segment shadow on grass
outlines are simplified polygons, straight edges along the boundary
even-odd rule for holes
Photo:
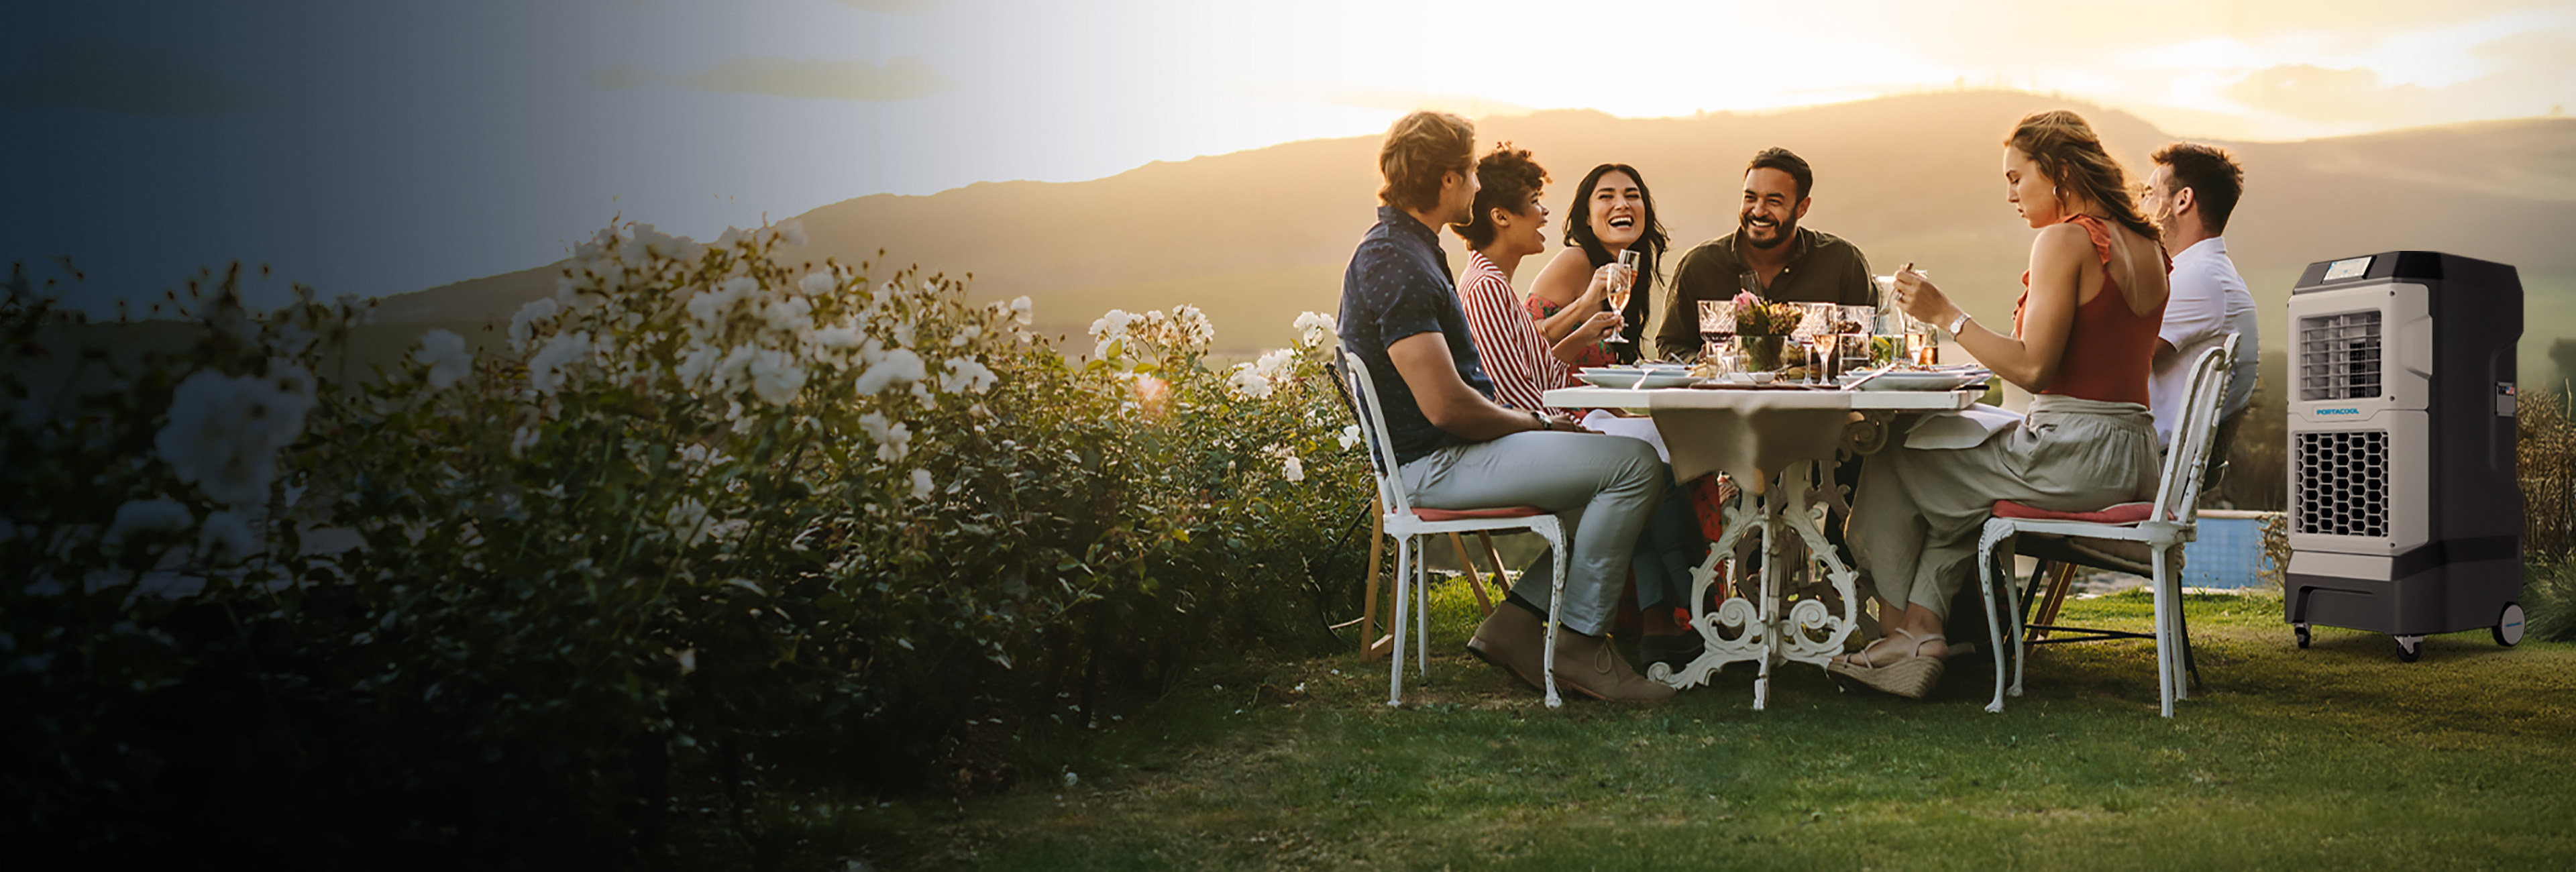
[[[2033,654],[2026,695],[1989,715],[1991,660],[1959,657],[1934,699],[1919,703],[1839,688],[1813,666],[1779,667],[1768,711],[1750,711],[1752,670],[1742,663],[1662,706],[1575,703],[1552,713],[1515,681],[1459,652],[1475,616],[1459,590],[1439,590],[1428,678],[1407,675],[1405,708],[1386,707],[1386,663],[1342,657],[1259,666],[1260,684],[1193,687],[1031,769],[1080,761],[1075,784],[1028,782],[1010,795],[881,805],[847,800],[779,815],[805,834],[794,868],[963,869],[1458,869],[1957,868],[2564,868],[2576,853],[2576,802],[2562,788],[2576,772],[2576,645],[2543,642],[2503,651],[2480,632],[2431,638],[2421,663],[2401,664],[2385,636],[2320,628],[2311,649],[2297,650],[2274,597],[2191,597],[2187,606],[2206,684],[2168,720],[2156,716],[2152,648],[2141,642],[2053,645]],[[2137,594],[2070,603],[2069,621],[2144,629],[2148,602]]]

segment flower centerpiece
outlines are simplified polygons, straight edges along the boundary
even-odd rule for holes
[[[1775,371],[1781,369],[1783,349],[1790,344],[1786,339],[1801,322],[1803,314],[1793,303],[1765,301],[1747,291],[1740,291],[1733,300],[1739,344],[1746,356],[1745,368],[1749,371]]]

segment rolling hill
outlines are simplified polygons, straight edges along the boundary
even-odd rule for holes
[[[1218,349],[1237,354],[1286,343],[1297,311],[1335,309],[1341,266],[1373,216],[1376,136],[1307,141],[1148,166],[1093,181],[980,183],[928,196],[873,195],[830,204],[799,216],[812,240],[793,257],[911,264],[973,279],[972,294],[984,300],[1031,295],[1048,329],[1075,333],[1106,308],[1150,309],[1188,302],[1208,310],[1218,326]],[[1629,162],[1645,174],[1676,249],[1731,231],[1742,164],[1760,147],[1783,145],[1807,157],[1819,174],[1808,224],[1854,240],[1881,271],[1912,260],[1977,311],[1998,313],[2010,307],[2031,235],[2002,200],[1998,142],[2013,120],[2038,108],[2073,108],[2089,117],[2122,160],[2142,176],[2149,151],[2172,138],[2127,113],[2041,95],[2009,92],[1954,92],[1905,96],[1772,113],[1626,120],[1588,111],[1556,111],[1479,121],[1479,139],[1530,147],[1555,176],[1552,203],[1571,202],[1571,186],[1596,162]],[[2576,119],[2529,119],[2286,143],[2227,143],[2247,165],[2249,191],[2230,226],[2229,245],[2264,308],[2266,349],[2280,349],[2282,303],[2297,272],[2309,262],[2400,248],[2436,249],[2518,265],[2527,288],[2526,373],[2546,373],[2549,339],[2576,335],[2576,248],[2559,241],[2576,223]],[[505,316],[520,302],[551,291],[552,265],[385,298],[378,319],[391,323],[460,322]]]

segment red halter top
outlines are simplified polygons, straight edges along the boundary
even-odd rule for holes
[[[2078,305],[2054,381],[2043,393],[2101,401],[2149,405],[2148,378],[2165,304],[2143,315],[2131,311],[2122,289],[2112,276],[2109,228],[2100,219],[2089,215],[2074,215],[2066,220],[2084,227],[2104,269],[2104,285],[2093,299]],[[2030,273],[2021,275],[2025,290],[2013,316],[2016,337],[2021,333],[2022,308],[2027,302]],[[2164,267],[2169,273],[2172,267],[2170,257],[2164,257]]]

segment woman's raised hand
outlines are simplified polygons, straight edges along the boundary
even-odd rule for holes
[[[1605,300],[1610,288],[1615,284],[1622,268],[1615,262],[1601,266],[1595,271],[1581,296],[1576,300],[1574,305],[1580,306]]]
[[[1586,337],[1594,341],[1605,341],[1611,334],[1625,326],[1624,317],[1616,311],[1603,310],[1595,313],[1590,317],[1575,331],[1575,335]]]
[[[1912,269],[1910,264],[1895,274],[1893,294],[1897,305],[1902,311],[1920,321],[1935,324],[1947,323],[1958,312],[1939,288],[1924,276]]]

